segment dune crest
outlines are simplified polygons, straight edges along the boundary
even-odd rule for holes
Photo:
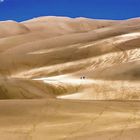
[[[27,27],[22,24],[18,23],[14,21],[4,21],[0,22],[0,38],[2,38],[10,36],[18,35],[28,33],[30,31]]]

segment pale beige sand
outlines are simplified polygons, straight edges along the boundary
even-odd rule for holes
[[[6,21],[0,22],[0,109],[0,139],[5,140],[78,140],[139,140],[140,118],[139,102],[140,98],[140,29],[139,18],[121,21],[103,20],[98,20],[83,18],[51,17],[40,17],[20,23],[12,21]]]

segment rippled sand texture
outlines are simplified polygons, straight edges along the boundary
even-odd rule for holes
[[[139,140],[140,134],[140,73],[140,18],[119,21],[107,20],[99,20],[83,18],[51,17],[41,17],[19,23],[12,21],[6,21],[0,22],[0,109],[0,139],[5,140],[92,140]]]

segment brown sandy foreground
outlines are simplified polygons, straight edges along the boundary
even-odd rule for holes
[[[50,100],[19,100],[1,101],[0,112],[0,136],[2,140],[46,140],[44,139],[51,140],[95,140],[138,140],[140,136],[140,104],[139,102],[123,101],[125,102],[117,101],[77,101],[57,100]]]
[[[41,17],[19,23],[14,21],[4,21],[0,22],[0,140],[87,140],[139,140],[140,136],[140,49],[140,18],[119,21],[109,20],[99,20],[83,18],[51,17]]]

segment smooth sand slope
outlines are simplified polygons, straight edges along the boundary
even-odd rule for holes
[[[0,111],[1,115],[0,120],[0,135],[1,139],[6,140],[10,140],[8,139],[15,140],[49,140],[139,140],[140,135],[139,130],[140,132],[140,102],[132,102],[102,101],[77,101],[55,100],[47,100],[20,100],[12,101],[14,100],[5,101],[1,101]]]
[[[18,23],[14,21],[2,21],[4,22],[0,22],[0,38],[7,37],[11,36],[18,35],[22,34],[30,32],[29,31],[29,29],[25,26],[22,24]]]
[[[42,17],[33,19],[19,23],[12,21],[6,21],[0,22],[0,100],[0,139],[7,140],[11,139],[16,140],[91,140],[139,140],[140,119],[139,115],[140,99],[140,29],[139,18],[120,21],[104,20],[99,20],[83,18],[79,18],[55,17],[52,16],[48,17]]]

